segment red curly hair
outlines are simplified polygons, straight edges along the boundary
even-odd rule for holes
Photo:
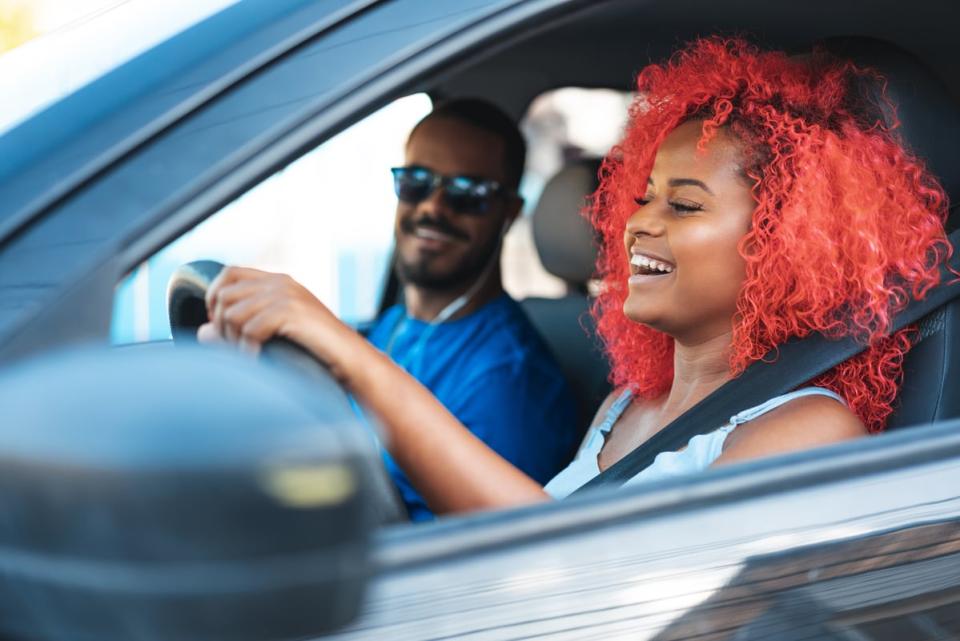
[[[642,398],[655,399],[669,390],[673,375],[673,338],[630,320],[623,313],[629,270],[623,239],[626,221],[636,208],[634,198],[643,195],[658,147],[672,130],[689,119],[703,120],[702,148],[722,127],[741,144],[744,174],[757,203],[750,230],[738,245],[746,264],[746,276],[737,300],[729,359],[735,377],[756,360],[775,357],[775,348],[790,338],[820,332],[832,337],[855,335],[869,345],[865,352],[810,382],[839,393],[871,432],[882,431],[898,392],[904,356],[911,346],[911,329],[889,334],[891,315],[906,304],[908,295],[919,297],[939,281],[938,266],[951,252],[943,230],[948,201],[939,183],[897,139],[895,109],[882,92],[873,99],[869,89],[883,86],[878,74],[818,52],[799,60],[778,52],[763,52],[742,40],[714,37],[695,41],[663,64],[647,66],[637,77],[638,97],[633,104],[625,138],[605,159],[590,219],[603,238],[597,266],[604,285],[592,311],[612,364],[611,382],[629,386]]]

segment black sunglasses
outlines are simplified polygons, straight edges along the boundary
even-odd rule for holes
[[[400,201],[411,204],[416,204],[428,198],[437,188],[442,188],[444,201],[455,213],[481,215],[487,212],[493,199],[508,193],[497,181],[481,179],[468,176],[443,176],[421,166],[392,167],[395,192]]]

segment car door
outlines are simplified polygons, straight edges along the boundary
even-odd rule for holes
[[[679,479],[654,486],[577,497],[564,502],[506,513],[457,518],[426,528],[399,528],[382,533],[376,553],[380,567],[359,619],[335,639],[705,639],[934,639],[956,634],[960,573],[960,501],[954,488],[959,472],[957,422],[946,425],[711,471],[698,478]]]
[[[378,568],[359,620],[329,638],[357,639],[686,638],[885,638],[881,621],[898,618],[917,629],[958,631],[957,619],[944,614],[960,600],[958,567],[960,452],[957,424],[943,425],[709,472],[701,477],[515,511],[453,518],[425,527],[402,526],[381,532],[376,545]],[[292,159],[396,96],[415,90],[423,78],[452,70],[463,58],[590,3],[556,0],[466,0],[456,3],[392,2],[291,3],[234,34],[246,52],[202,77],[161,78],[140,97],[164,94],[170,102],[132,113],[114,105],[120,121],[101,130],[93,123],[61,135],[74,156],[63,159],[54,144],[40,149],[5,173],[0,252],[0,360],[8,361],[77,341],[107,341],[114,287],[135,265]],[[0,151],[11,149],[31,133],[29,129],[0,142]],[[124,72],[159,64],[149,56]],[[84,104],[96,105],[97,92],[83,95]]]

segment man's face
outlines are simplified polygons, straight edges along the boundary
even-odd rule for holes
[[[446,290],[473,283],[497,252],[500,232],[504,225],[518,214],[520,202],[515,196],[494,196],[483,214],[462,213],[455,211],[445,202],[443,188],[437,188],[427,199],[415,204],[398,202],[395,229],[398,274],[402,281],[429,289]],[[463,175],[505,183],[503,143],[496,135],[452,118],[437,117],[426,120],[414,131],[406,147],[405,165],[423,167],[443,176]]]

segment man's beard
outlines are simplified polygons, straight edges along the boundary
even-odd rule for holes
[[[402,283],[414,285],[425,289],[443,291],[474,283],[491,261],[495,259],[495,255],[499,247],[499,237],[495,235],[482,247],[468,253],[460,264],[451,269],[441,272],[434,271],[432,264],[435,257],[427,256],[413,262],[404,261],[400,253],[397,253],[396,266],[398,277]],[[414,225],[409,225],[412,230],[403,229],[407,233],[412,233]]]

